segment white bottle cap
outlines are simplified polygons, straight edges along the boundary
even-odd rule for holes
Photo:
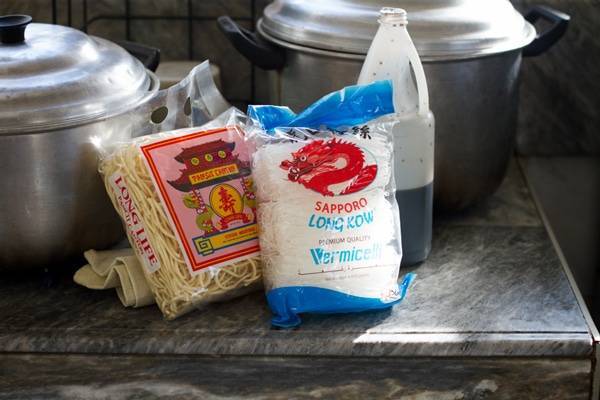
[[[399,8],[385,7],[380,10],[380,15],[379,22],[381,23],[385,22],[386,23],[395,23],[405,25],[408,23],[407,14],[406,10]]]

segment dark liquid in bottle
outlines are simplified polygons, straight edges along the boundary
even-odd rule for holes
[[[402,244],[402,248],[403,252],[401,265],[404,266],[412,265],[425,260],[429,254],[431,248],[432,226],[433,184],[433,182],[423,187],[414,189],[396,191],[396,198],[399,206],[401,226]]]

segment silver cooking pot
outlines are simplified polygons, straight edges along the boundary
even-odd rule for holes
[[[302,109],[323,95],[356,82],[361,66],[377,27],[378,10],[383,6],[407,9],[409,21],[408,28],[423,61],[430,93],[431,107],[436,117],[435,172],[435,205],[438,210],[459,210],[473,204],[494,192],[504,177],[512,151],[516,132],[519,74],[522,56],[538,56],[560,39],[568,27],[569,16],[546,7],[535,7],[523,18],[507,0],[340,0],[276,0],[265,8],[263,17],[258,23],[258,33],[249,32],[235,23],[228,17],[221,17],[218,22],[221,29],[240,53],[258,67],[271,71],[269,79],[270,102],[287,105],[297,110]],[[537,36],[533,25],[539,18],[550,22],[550,27]]]
[[[97,170],[97,143],[105,144],[130,139],[132,131],[148,123],[148,116],[138,114],[136,110],[151,99],[158,91],[160,81],[143,64],[118,45],[67,27],[32,23],[30,16],[0,16],[0,270],[59,264],[89,248],[103,248],[118,241],[123,235],[122,226],[107,197]],[[157,67],[159,51],[146,53],[148,66]],[[133,53],[144,53],[144,46],[133,46]]]

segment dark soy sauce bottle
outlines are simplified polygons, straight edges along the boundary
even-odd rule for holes
[[[399,206],[402,238],[402,265],[410,265],[418,263],[426,259],[431,249],[434,166],[434,117],[429,108],[428,90],[424,71],[416,49],[407,30],[407,12],[398,8],[384,8],[380,10],[379,27],[369,50],[358,80],[358,84],[366,84],[374,81],[388,79],[393,81],[395,115],[383,117],[393,120],[394,160],[394,174],[396,189],[396,198]]]

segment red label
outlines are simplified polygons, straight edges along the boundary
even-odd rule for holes
[[[138,211],[131,197],[125,181],[123,177],[116,172],[110,178],[110,183],[119,203],[121,210],[122,217],[125,222],[127,231],[134,242],[134,245],[142,256],[144,265],[148,272],[153,273],[160,268],[160,263],[147,237],[146,229],[142,222]]]
[[[162,202],[192,274],[208,267],[217,267],[255,256],[259,251],[256,217],[256,204],[250,172],[250,158],[240,128],[232,127],[221,129],[197,132],[154,142],[140,147]]]

